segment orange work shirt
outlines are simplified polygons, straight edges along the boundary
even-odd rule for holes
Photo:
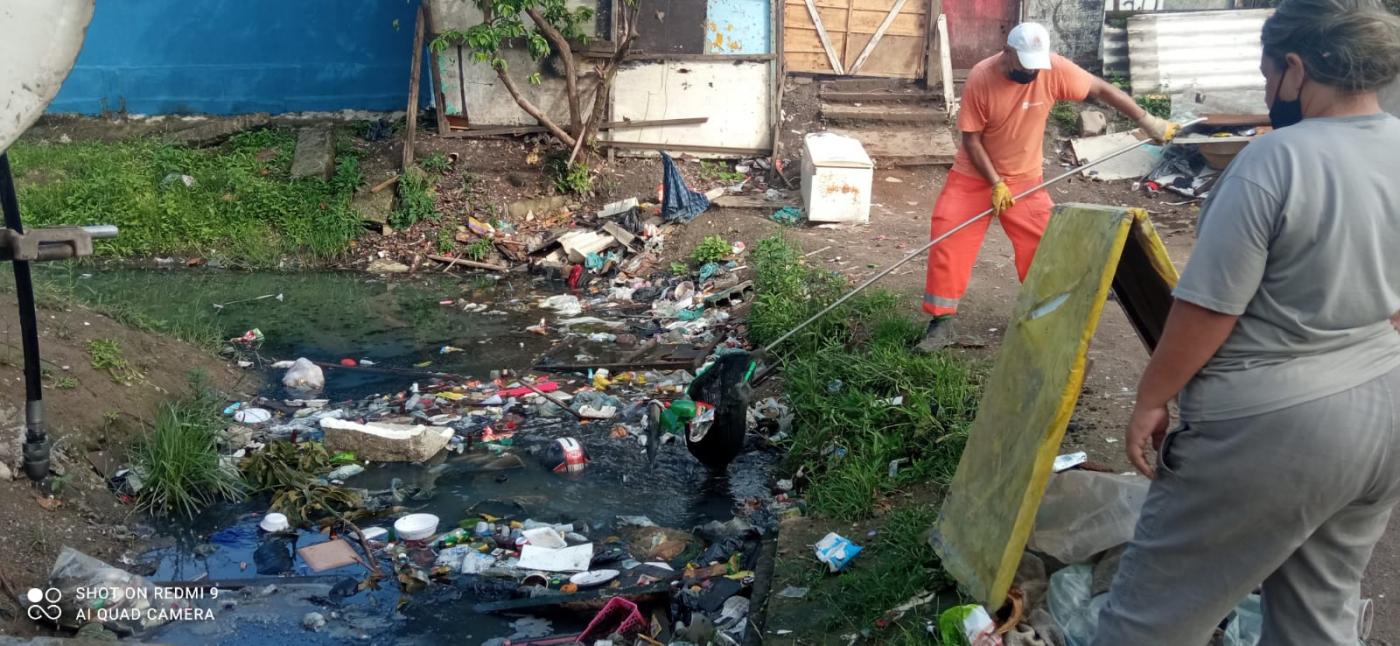
[[[958,129],[963,132],[981,132],[983,144],[996,170],[1006,182],[1012,185],[1043,176],[1043,139],[1048,116],[1055,102],[1063,100],[1080,102],[1086,99],[1095,77],[1071,61],[1058,55],[1052,55],[1051,69],[1041,70],[1037,78],[1029,84],[1020,84],[1007,78],[998,67],[998,54],[978,62],[967,76],[958,119]],[[977,178],[982,177],[966,150],[959,144],[953,167],[954,171]]]

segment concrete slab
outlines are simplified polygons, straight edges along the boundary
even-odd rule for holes
[[[312,177],[328,180],[334,175],[335,165],[335,156],[333,132],[329,127],[310,127],[299,130],[290,174],[293,179]]]

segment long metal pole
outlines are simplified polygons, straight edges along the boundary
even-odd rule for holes
[[[820,319],[902,265],[924,254],[930,249],[963,229],[978,221],[991,215],[995,210],[989,208],[952,228],[868,279],[837,300],[808,319],[799,324],[760,350],[761,354],[767,354],[782,343],[814,322]],[[1015,196],[1017,200],[1083,171],[1120,156],[1153,142],[1149,139],[1132,144],[1099,159],[1089,162],[1043,182]],[[1183,129],[1202,120],[1196,120],[1182,125]]]
[[[47,477],[49,470],[48,443],[43,415],[41,371],[35,304],[30,266],[28,261],[14,261],[13,265],[18,303],[22,350],[24,359],[26,434],[23,446],[24,468],[30,478],[37,481]],[[3,209],[4,226],[18,233],[23,233],[17,197],[8,156],[0,152],[0,209]]]

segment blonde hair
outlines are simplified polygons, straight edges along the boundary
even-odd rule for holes
[[[1385,11],[1376,0],[1283,0],[1262,28],[1263,52],[1282,65],[1286,54],[1295,53],[1301,58],[1309,79],[1350,92],[1373,91],[1388,84],[1400,74],[1400,18]]]

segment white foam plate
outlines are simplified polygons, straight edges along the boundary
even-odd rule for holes
[[[581,587],[590,587],[600,585],[611,581],[620,575],[619,571],[610,569],[597,570],[581,572],[570,577],[570,582]]]

